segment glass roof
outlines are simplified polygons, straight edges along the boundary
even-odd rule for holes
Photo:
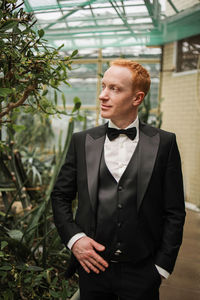
[[[45,38],[54,46],[59,46],[64,43],[64,50],[96,48],[121,47],[162,45],[162,44],[200,33],[200,3],[184,10],[178,10],[172,1],[167,1],[171,8],[172,12],[168,17],[165,11],[165,0],[116,0],[112,1],[100,0],[92,0],[88,1],[84,0],[24,0],[26,11],[33,12],[37,21],[36,25],[39,29],[43,28],[45,31]]]

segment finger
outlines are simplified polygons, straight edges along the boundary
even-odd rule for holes
[[[107,268],[108,266],[107,260],[106,262],[100,255],[98,255],[94,250],[94,254],[92,256],[93,259],[97,262],[103,266]]]
[[[80,263],[84,270],[88,273],[90,273],[90,269],[86,266],[86,264],[81,261],[80,262]]]
[[[87,260],[88,261],[85,261],[86,266],[91,270],[96,273],[98,274],[99,273],[99,269],[94,266],[91,262]]]
[[[93,263],[91,264],[100,270],[103,271],[105,271],[105,267],[103,266],[97,261],[93,258],[90,258],[90,262]]]
[[[91,238],[91,243],[94,248],[98,251],[104,251],[105,250],[105,246],[101,244],[98,243],[92,239]]]

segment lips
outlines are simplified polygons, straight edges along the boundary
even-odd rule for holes
[[[107,110],[112,106],[109,106],[101,104],[101,109],[103,110]]]

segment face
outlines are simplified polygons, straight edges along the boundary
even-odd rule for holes
[[[103,118],[110,119],[117,125],[120,122],[126,122],[130,119],[130,124],[134,119],[134,112],[138,111],[136,105],[135,107],[136,92],[133,85],[133,77],[132,73],[129,69],[125,67],[117,66],[113,65],[106,71],[102,80],[102,91],[99,97],[101,104],[101,115]]]

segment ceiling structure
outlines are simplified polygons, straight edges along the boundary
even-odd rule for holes
[[[63,49],[67,51],[75,49],[98,48],[117,47],[124,47],[141,45],[150,46],[156,46],[195,35],[200,33],[200,3],[193,6],[187,9],[179,11],[171,0],[166,0],[173,10],[173,14],[168,17],[165,13],[165,9],[164,0],[115,0],[111,1],[101,0],[92,0],[88,1],[84,0],[24,0],[25,8],[28,12],[32,12],[37,20],[37,29],[45,29],[45,37],[49,43],[56,47],[64,43]]]

